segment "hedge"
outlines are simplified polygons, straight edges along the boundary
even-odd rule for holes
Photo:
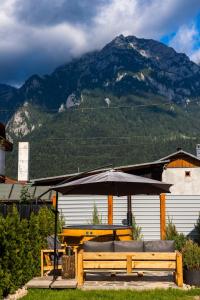
[[[5,219],[1,214],[0,217],[0,298],[4,297],[10,293],[12,293],[32,278],[40,274],[40,250],[46,247],[46,237],[54,233],[54,213],[49,208],[45,207],[41,208],[37,214],[32,213],[29,220],[25,219],[20,219],[17,208],[14,205],[11,211]],[[59,230],[60,228],[60,223],[59,224]]]

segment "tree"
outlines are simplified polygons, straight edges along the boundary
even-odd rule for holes
[[[134,215],[132,217],[132,225],[133,239],[136,240],[140,240],[144,237],[143,236],[141,233],[142,229],[141,227],[137,225]]]
[[[31,194],[29,190],[29,186],[28,185],[24,185],[21,190],[20,197],[20,202],[23,203],[30,203],[32,199],[32,198]]]
[[[102,215],[100,216],[98,212],[98,210],[96,204],[94,204],[93,209],[91,224],[96,225],[102,224]]]

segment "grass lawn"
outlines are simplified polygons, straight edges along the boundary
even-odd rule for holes
[[[60,290],[30,289],[27,296],[24,297],[23,300],[65,300],[125,300],[167,300],[193,300],[196,295],[200,296],[200,289],[193,289],[189,291],[184,291],[176,289],[160,290],[138,291],[123,290],[115,291],[92,291],[70,290]]]

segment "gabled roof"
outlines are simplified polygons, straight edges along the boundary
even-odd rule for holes
[[[181,149],[182,150],[179,150],[169,155],[159,159],[161,160],[159,161],[164,161],[169,160],[173,157],[184,155],[196,160],[196,161],[200,162],[200,159],[196,156],[192,154]]]
[[[87,175],[80,173],[67,174],[58,176],[42,178],[32,179],[31,182],[32,184],[37,186],[42,185],[54,185],[59,183],[65,180],[70,179],[70,177],[79,176],[80,174],[80,178],[86,176],[87,176],[90,174],[94,174],[109,170],[111,168],[104,168],[94,171],[88,172]],[[131,173],[137,170],[148,169],[146,168],[163,167],[167,162],[168,164],[169,160],[157,160],[157,161],[145,163],[131,165],[121,166],[113,168],[113,169],[118,170],[125,171],[123,172]]]

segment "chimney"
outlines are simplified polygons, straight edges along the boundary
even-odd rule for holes
[[[25,183],[29,181],[29,143],[27,142],[19,142],[18,149],[18,181],[24,183]]]
[[[199,160],[200,158],[200,144],[197,144],[196,147],[196,155]]]
[[[4,183],[5,181],[5,160],[6,152],[8,151],[12,151],[12,143],[8,140],[6,138],[5,128],[4,124],[0,123],[0,183]]]

